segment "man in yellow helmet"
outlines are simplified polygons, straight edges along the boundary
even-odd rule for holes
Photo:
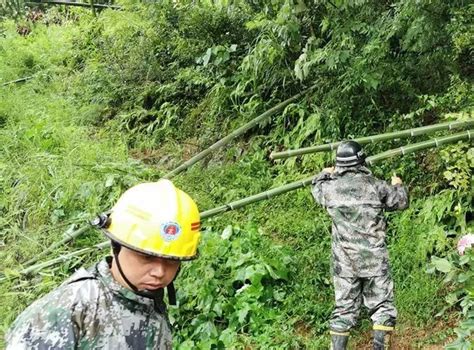
[[[164,300],[164,289],[166,288],[170,304],[176,303],[173,285],[181,261],[194,259],[197,255],[197,247],[200,235],[199,211],[194,201],[185,193],[177,188],[168,180],[161,180],[155,183],[146,183],[135,186],[124,193],[113,208],[110,215],[103,214],[95,222],[111,240],[113,255],[106,258],[88,270],[80,269],[59,287],[29,306],[17,319],[7,335],[7,349],[138,349],[172,349],[172,339]]]

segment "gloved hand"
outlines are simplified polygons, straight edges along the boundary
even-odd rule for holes
[[[323,172],[326,172],[332,174],[334,172],[335,168],[333,167],[327,167],[329,168],[325,168],[324,167]]]
[[[398,185],[396,184],[402,185],[402,179],[399,177],[398,177],[394,172],[392,177],[391,180],[392,185]]]

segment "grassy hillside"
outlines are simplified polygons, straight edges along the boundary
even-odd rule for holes
[[[0,84],[24,77],[32,77],[24,82],[0,85],[0,269],[10,278],[0,283],[1,338],[13,320],[30,302],[52,289],[81,265],[92,264],[104,251],[65,262],[29,276],[17,276],[24,263],[101,211],[108,210],[123,190],[142,181],[153,181],[246,122],[307,87],[317,85],[311,93],[172,180],[196,199],[202,211],[314,174],[333,162],[332,154],[315,154],[271,163],[268,152],[452,120],[472,118],[472,30],[470,26],[472,8],[461,2],[419,2],[337,1],[325,3],[274,1],[272,6],[256,1],[143,4],[122,2],[123,11],[104,10],[95,16],[88,10],[55,8],[0,22]],[[211,348],[328,348],[327,320],[333,307],[333,290],[329,271],[330,219],[313,201],[308,187],[205,220],[199,260],[185,265],[178,282],[179,307],[170,309],[177,349]],[[466,294],[463,284],[443,285],[444,273],[428,273],[432,255],[450,259],[458,237],[473,230],[472,199],[473,146],[467,142],[388,160],[372,168],[376,175],[388,180],[394,171],[403,178],[411,192],[410,209],[389,215],[388,241],[395,283],[401,347],[421,348],[458,339],[468,345],[469,334],[457,335],[452,328],[461,320],[473,320],[457,301],[446,305],[446,294],[460,287],[459,299]],[[43,261],[104,240],[100,233],[91,229],[72,242],[49,254]],[[351,341],[353,348],[364,348],[371,327],[366,314]],[[372,154],[413,141],[397,140],[386,143],[367,145],[367,152]]]

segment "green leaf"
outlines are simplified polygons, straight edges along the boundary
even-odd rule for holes
[[[108,188],[113,186],[115,182],[115,177],[112,173],[112,175],[108,175],[106,180],[105,187]]]
[[[458,277],[458,281],[459,283],[463,283],[467,281],[468,279],[472,277],[472,274],[468,273],[460,273]]]
[[[458,301],[458,297],[455,293],[451,293],[446,296],[446,301],[449,305],[453,305]]]
[[[301,82],[303,79],[303,74],[299,63],[298,61],[295,65],[294,69],[296,78],[300,80]]]
[[[461,256],[459,262],[459,263],[461,266],[466,264],[467,263],[471,260],[469,255],[466,254],[466,255]]]
[[[236,343],[236,332],[233,330],[229,328],[227,328],[220,334],[219,339],[220,340],[227,346],[229,347],[234,344]]]
[[[245,320],[250,310],[250,309],[248,305],[245,305],[245,307],[241,309],[237,312],[239,324],[240,323],[242,324]]]
[[[281,302],[283,302],[285,298],[285,292],[281,291],[274,291],[273,294],[273,298],[278,301]]]
[[[223,312],[222,308],[222,304],[220,303],[216,303],[213,308],[213,310],[216,314],[217,316],[221,317]]]
[[[329,27],[330,21],[329,23],[329,18],[325,17],[321,22],[321,33],[324,33]]]
[[[221,235],[221,238],[225,240],[229,239],[231,236],[233,232],[233,230],[232,225],[228,225],[223,231]]]
[[[445,273],[449,273],[453,268],[453,266],[451,262],[450,262],[446,259],[442,258],[432,257],[432,262],[438,271],[444,272]]]
[[[212,48],[208,48],[205,55],[203,57],[203,65],[206,66],[207,66],[210,60],[212,53]]]

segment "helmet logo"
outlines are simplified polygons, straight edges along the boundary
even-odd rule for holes
[[[169,242],[174,240],[178,238],[181,232],[181,228],[180,228],[179,224],[178,224],[174,222],[168,222],[161,225],[161,232],[160,230],[161,235],[165,241]]]

